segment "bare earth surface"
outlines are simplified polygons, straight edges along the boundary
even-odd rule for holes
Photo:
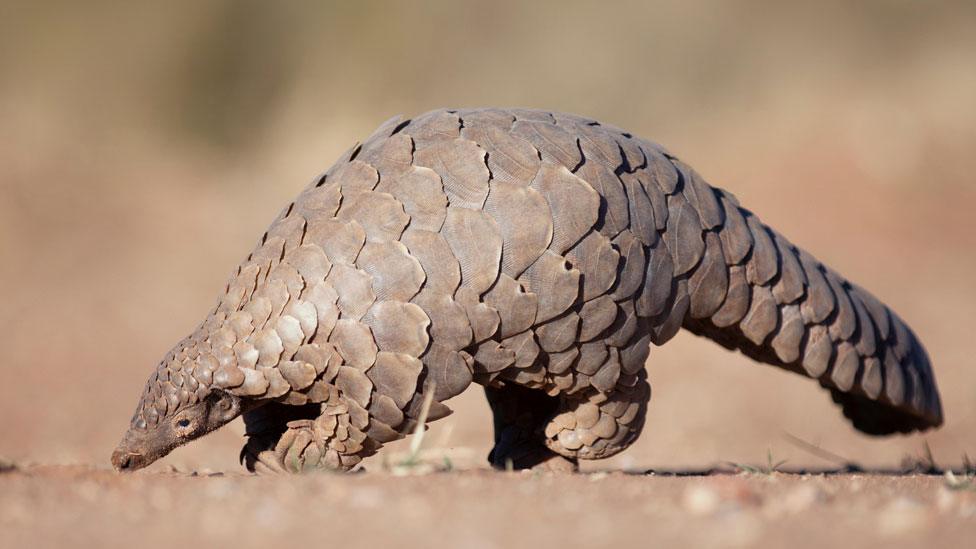
[[[488,548],[522,546],[596,547],[601,546],[673,545],[739,547],[761,543],[775,547],[870,546],[900,547],[905,546],[954,547],[976,534],[976,490],[950,486],[942,477],[929,475],[823,474],[750,473],[683,476],[600,472],[570,476],[474,471],[404,476],[376,473],[344,475],[318,474],[287,478],[254,477],[235,473],[148,473],[122,476],[88,467],[46,467],[9,472],[0,476],[0,530],[6,547],[62,547],[71,546],[126,547],[234,546],[240,548],[286,546],[388,547],[396,546]]]
[[[315,148],[299,145],[266,156],[287,165],[248,163],[234,169],[160,165],[158,158],[133,160],[61,178],[70,169],[26,168],[6,180],[23,182],[1,206],[7,244],[1,266],[4,306],[0,311],[0,418],[0,454],[23,468],[0,476],[0,547],[175,547],[192,544],[247,547],[311,544],[350,547],[398,541],[416,546],[485,547],[565,542],[565,547],[678,542],[703,546],[742,546],[767,540],[775,546],[819,547],[824,545],[970,547],[976,530],[974,491],[949,489],[941,476],[718,476],[682,478],[620,474],[555,478],[480,471],[491,443],[491,423],[484,397],[476,386],[449,403],[456,413],[432,425],[426,447],[449,452],[460,472],[401,478],[381,473],[375,457],[367,474],[273,479],[245,477],[236,461],[243,429],[239,421],[175,453],[142,474],[123,478],[108,470],[108,456],[126,425],[148,372],[171,344],[190,330],[212,304],[226,274],[282,205],[301,188],[307,175],[331,162],[343,147],[337,144],[317,159],[292,155]],[[682,470],[732,462],[758,464],[787,460],[787,467],[835,467],[849,460],[868,468],[897,469],[906,457],[919,457],[928,443],[938,466],[960,470],[976,450],[976,377],[972,365],[972,307],[976,300],[976,221],[969,208],[976,196],[972,186],[950,178],[890,186],[852,166],[850,153],[826,137],[757,165],[738,162],[731,131],[724,140],[675,147],[707,176],[730,190],[774,227],[883,299],[914,327],[930,352],[945,405],[946,425],[938,431],[876,440],[856,433],[815,383],[750,361],[685,333],[652,353],[647,367],[654,392],[643,437],[628,452],[584,470]],[[827,459],[805,450],[789,434],[843,457]],[[221,471],[222,478],[165,473],[171,465],[183,471]],[[366,136],[376,121],[333,133]],[[203,186],[210,180],[236,182],[222,189]],[[52,186],[36,187],[37,176]]]
[[[49,547],[365,547],[653,546],[892,547],[973,547],[976,534],[976,488],[963,472],[976,457],[976,369],[972,364],[976,299],[976,32],[976,2],[619,2],[463,3],[443,2],[346,3],[195,2],[193,10],[146,3],[23,3],[32,9],[0,9],[0,471],[0,547],[39,549]],[[108,458],[128,422],[147,375],[169,348],[204,318],[229,275],[281,208],[350,146],[395,113],[413,116],[439,106],[522,105],[579,113],[660,142],[782,234],[885,302],[910,324],[929,352],[944,404],[945,425],[937,431],[879,439],[856,433],[816,383],[751,360],[685,333],[651,352],[647,367],[653,394],[642,436],[627,452],[568,477],[497,473],[484,469],[492,438],[488,405],[477,386],[447,403],[456,413],[431,425],[420,464],[394,476],[409,441],[401,441],[365,463],[366,473],[275,478],[245,476],[237,460],[244,430],[239,420],[130,477],[110,472]],[[955,481],[940,475],[857,473],[823,475],[766,474],[768,468],[822,470],[856,463],[866,471],[896,471],[920,461],[958,472]],[[670,477],[662,471],[735,470],[759,471]]]

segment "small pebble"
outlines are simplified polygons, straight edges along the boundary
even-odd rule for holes
[[[900,497],[893,500],[881,510],[878,520],[878,532],[884,536],[897,536],[916,531],[925,527],[929,521],[929,516],[925,506],[916,500],[906,497]]]
[[[720,499],[718,493],[713,489],[703,485],[699,484],[686,489],[683,495],[683,505],[686,510],[693,514],[700,515],[706,515],[714,513],[717,509],[720,503]]]
[[[15,462],[6,458],[0,457],[0,474],[10,472],[17,470],[17,466]]]
[[[602,472],[597,472],[589,475],[589,480],[594,482],[602,480],[608,477],[610,475],[606,472],[600,471]]]
[[[787,513],[796,514],[802,513],[814,505],[826,500],[826,496],[824,492],[817,487],[809,484],[805,484],[797,487],[789,492],[783,499],[782,504],[783,508]]]

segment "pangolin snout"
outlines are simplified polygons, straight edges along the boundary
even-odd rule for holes
[[[149,460],[147,460],[145,454],[134,450],[125,438],[115,450],[111,457],[111,462],[114,468],[120,472],[130,472],[144,467],[149,464]]]

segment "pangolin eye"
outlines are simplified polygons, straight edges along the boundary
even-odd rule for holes
[[[190,419],[184,418],[179,420],[178,419],[177,425],[182,428],[184,428],[189,427],[190,423]]]

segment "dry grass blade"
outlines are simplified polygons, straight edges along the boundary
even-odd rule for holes
[[[849,468],[854,466],[852,461],[847,458],[809,442],[788,432],[784,432],[784,438],[793,445],[819,458],[842,465]]]
[[[426,393],[420,412],[410,445],[410,459],[412,460],[416,458],[420,451],[423,441],[426,429],[426,422],[432,402],[434,393],[436,389],[436,384],[432,384],[430,389]]]
[[[774,462],[771,450],[767,449],[767,463],[763,466],[758,466],[740,463],[726,462],[740,471],[750,474],[761,475],[770,475],[774,473],[780,472],[779,468],[789,461],[787,460],[780,460]]]
[[[433,456],[428,460],[422,459],[422,452],[427,430],[426,423],[432,403],[435,389],[433,385],[426,391],[407,452],[401,457],[397,456],[392,459],[392,465],[384,459],[384,468],[397,475],[416,474],[422,474],[437,471],[450,471],[455,467],[448,455]]]

